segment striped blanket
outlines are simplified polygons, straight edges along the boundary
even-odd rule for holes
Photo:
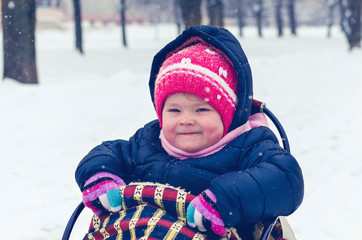
[[[98,216],[94,215],[90,225],[89,231],[84,238],[84,240],[100,240],[104,239],[115,240],[119,240],[124,239],[128,240],[139,239],[143,240],[148,239],[153,240],[160,239],[187,240],[196,239],[198,240],[207,239],[207,236],[186,225],[186,210],[188,205],[195,196],[188,193],[180,189],[166,185],[151,183],[134,183],[120,188],[122,199],[122,211],[115,213],[109,213]],[[235,228],[227,229],[227,236],[222,238],[226,240],[231,239],[240,239]],[[262,232],[263,225],[256,224],[256,232]]]

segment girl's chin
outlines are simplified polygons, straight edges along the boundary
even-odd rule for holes
[[[199,151],[205,148],[203,147],[195,144],[189,143],[191,144],[181,144],[177,147],[180,149],[186,152],[190,153],[194,153]]]

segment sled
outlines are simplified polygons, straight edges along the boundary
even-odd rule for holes
[[[156,183],[141,183],[139,182],[120,187],[120,191],[122,198],[122,210],[115,213],[105,213],[98,216],[94,214],[88,231],[83,240],[118,239],[162,239],[185,240],[195,239],[200,240],[213,239],[208,236],[187,225],[186,220],[186,210],[188,205],[195,196],[181,189],[172,186]],[[269,221],[259,222],[255,225],[254,240],[294,240],[296,239],[292,230],[285,217],[279,217]],[[278,120],[266,106],[261,102],[254,100],[251,114],[262,112],[273,122],[279,133],[283,146],[286,151],[290,152],[289,142],[286,134],[282,126]],[[84,204],[80,203],[75,210],[68,222],[63,235],[62,240],[69,240],[74,224],[84,208]],[[235,228],[229,228],[226,237],[219,238],[223,240],[241,239],[238,234]]]

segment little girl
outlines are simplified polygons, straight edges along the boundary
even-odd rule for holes
[[[128,141],[122,140],[107,141],[96,147],[81,161],[76,171],[76,180],[83,193],[83,203],[97,215],[105,211],[115,212],[121,210],[121,198],[118,188],[131,182],[152,182],[163,183],[182,188],[197,196],[190,204],[187,210],[187,223],[200,231],[225,236],[225,227],[235,227],[242,239],[250,239],[256,222],[289,215],[299,207],[303,198],[303,179],[301,170],[295,158],[279,146],[277,138],[268,127],[265,116],[261,113],[250,115],[253,96],[251,71],[246,57],[237,39],[226,29],[209,26],[195,26],[186,30],[178,37],[167,45],[154,57],[149,84],[152,99],[158,118],[137,131]]]

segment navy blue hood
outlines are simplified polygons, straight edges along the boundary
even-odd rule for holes
[[[154,91],[156,78],[162,64],[168,55],[184,44],[192,38],[198,38],[225,53],[227,57],[231,60],[238,74],[238,90],[237,95],[238,99],[237,108],[232,122],[228,131],[230,131],[244,124],[249,119],[253,95],[251,70],[246,56],[238,40],[226,29],[212,26],[200,25],[202,26],[194,26],[187,29],[179,36],[168,44],[156,54],[153,60],[150,76],[149,85],[152,101],[154,104]]]

